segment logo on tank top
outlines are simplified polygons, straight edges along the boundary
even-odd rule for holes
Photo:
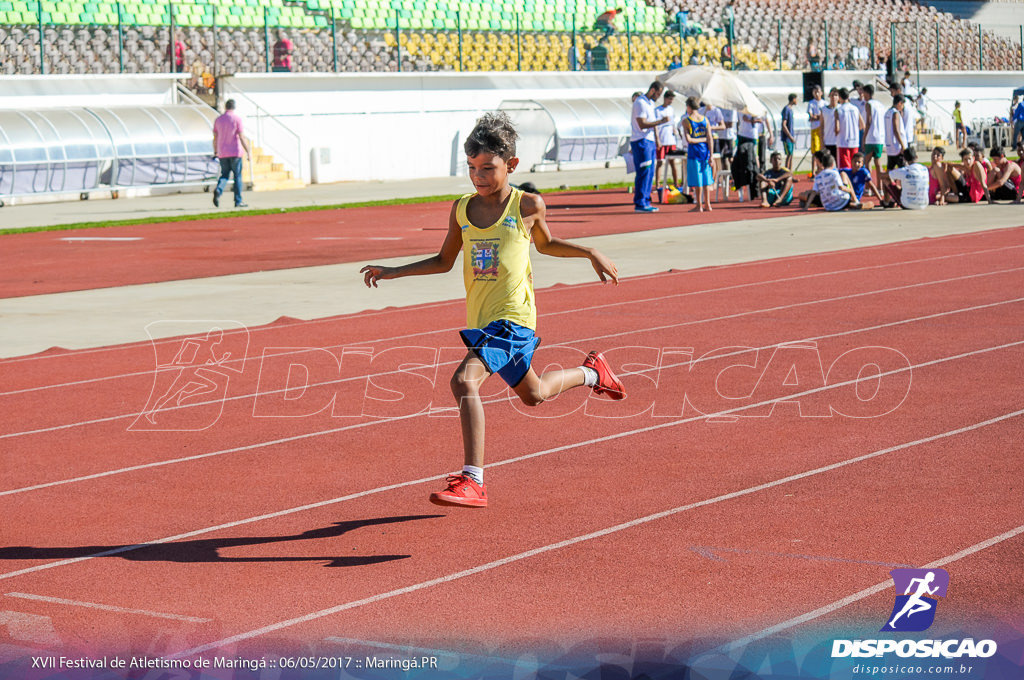
[[[517,230],[517,221],[515,217],[510,215],[506,217],[503,221],[503,225],[507,228],[513,230]]]
[[[475,281],[497,281],[499,261],[499,241],[478,241],[472,243],[471,252],[471,259]]]

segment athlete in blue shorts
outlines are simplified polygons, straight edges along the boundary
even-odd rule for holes
[[[463,273],[467,296],[467,329],[460,334],[468,350],[450,383],[459,407],[464,449],[463,471],[447,478],[447,489],[430,495],[431,502],[441,505],[486,507],[487,495],[483,479],[484,453],[484,412],[479,388],[490,375],[496,372],[526,405],[535,406],[569,389],[585,385],[613,399],[625,398],[624,387],[600,352],[590,352],[580,368],[548,371],[539,377],[531,366],[531,357],[540,340],[535,337],[536,313],[530,258],[531,237],[538,251],[552,256],[588,258],[601,281],[619,282],[615,264],[598,251],[552,237],[545,222],[545,205],[540,197],[510,186],[509,177],[520,161],[515,155],[518,135],[506,113],[483,115],[464,145],[475,193],[464,196],[453,204],[446,238],[437,256],[397,267],[369,265],[362,268],[366,285],[376,287],[378,280],[450,272],[460,251],[464,254]]]

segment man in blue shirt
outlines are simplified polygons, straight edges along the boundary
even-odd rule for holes
[[[789,94],[788,99],[788,104],[781,110],[781,122],[782,130],[781,137],[786,156],[784,166],[792,170],[792,166],[795,142],[795,122],[794,111],[797,101],[797,94]]]
[[[653,81],[645,94],[634,99],[631,115],[631,138],[630,143],[635,169],[634,207],[636,212],[643,213],[657,212],[658,208],[651,206],[650,199],[655,172],[655,160],[656,152],[655,129],[661,124],[669,122],[668,117],[655,118],[655,101],[659,98],[665,87],[659,82]]]
[[[1013,110],[1013,114],[1012,118],[1013,122],[1013,144],[1016,146],[1018,139],[1024,137],[1024,100],[1015,106]]]

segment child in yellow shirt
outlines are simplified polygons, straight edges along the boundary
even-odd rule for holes
[[[450,381],[452,392],[458,402],[464,449],[463,472],[447,477],[447,489],[431,494],[430,501],[440,505],[482,507],[487,505],[486,487],[483,481],[484,449],[484,411],[479,389],[490,374],[497,373],[526,405],[535,406],[569,389],[585,385],[616,400],[626,397],[623,385],[600,353],[591,351],[581,367],[550,371],[538,376],[530,364],[539,340],[535,335],[536,311],[529,251],[531,238],[539,252],[557,257],[588,258],[601,281],[618,283],[618,272],[613,262],[595,249],[583,247],[551,236],[545,221],[545,206],[540,196],[511,187],[508,176],[517,168],[516,145],[518,135],[506,113],[484,114],[464,144],[471,179],[476,191],[461,198],[452,205],[447,236],[437,255],[399,267],[363,266],[365,285],[375,287],[380,280],[451,271],[461,249],[464,255],[463,274],[467,297],[467,328],[459,334],[469,350]]]

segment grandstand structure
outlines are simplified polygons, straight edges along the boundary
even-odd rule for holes
[[[677,56],[684,62],[721,63],[726,40],[722,14],[728,0],[622,0],[614,4],[625,9],[613,36],[595,31],[595,18],[611,6],[588,0],[223,0],[152,1],[0,0],[0,74],[71,73],[157,73],[171,70],[168,47],[173,30],[185,47],[185,70],[194,73],[193,85],[200,88],[218,74],[268,71],[269,51],[280,29],[295,43],[294,72],[570,70],[587,67],[614,70],[661,71]],[[1022,68],[1021,44],[1006,37],[981,31],[977,25],[910,0],[734,0],[736,67],[755,70],[807,68],[807,45],[812,40],[831,66],[836,54],[846,66],[870,67],[850,56],[855,53],[888,56],[891,42],[907,68],[959,70]],[[688,11],[689,24],[683,30],[676,19],[683,8]],[[592,57],[599,44],[607,52],[595,63]]]

